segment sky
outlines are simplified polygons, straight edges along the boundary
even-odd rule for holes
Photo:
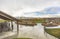
[[[25,13],[24,12],[24,16],[28,17],[26,16],[30,17],[34,17],[32,16],[37,17],[60,17],[60,7],[49,7],[47,8],[43,9],[45,10],[39,11],[31,12],[27,13],[29,12]]]
[[[48,14],[48,15],[37,16],[34,14],[33,13],[28,15],[25,15],[25,13],[36,12],[37,11],[41,11],[45,9],[45,8],[52,7],[60,7],[60,0],[0,0],[0,11],[6,12],[8,14],[15,17],[18,16],[22,17],[21,16],[34,17],[50,17],[52,16]]]

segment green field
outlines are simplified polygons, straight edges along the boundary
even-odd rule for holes
[[[7,20],[0,20],[0,22],[5,22]]]
[[[54,36],[58,38],[60,38],[60,28],[56,28],[52,29],[45,29],[45,31],[49,34]]]
[[[11,21],[9,20],[0,20],[0,23],[8,21]]]
[[[31,38],[12,38],[15,39],[33,39]]]
[[[35,20],[36,23],[41,23],[45,22],[45,20]]]

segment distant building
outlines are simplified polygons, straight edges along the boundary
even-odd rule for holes
[[[45,23],[42,23],[43,26],[56,26],[60,25],[60,18],[45,18]]]

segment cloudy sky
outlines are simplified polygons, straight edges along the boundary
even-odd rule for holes
[[[34,12],[39,11],[41,11],[48,7],[52,7],[57,6],[55,7],[60,7],[60,0],[0,0],[0,11],[3,11],[7,13],[8,14],[9,14],[13,16],[24,16],[24,13]],[[36,16],[33,14],[29,14],[31,15],[25,15],[28,16],[32,16],[30,17],[34,16],[32,17]],[[49,15],[43,15],[46,16],[51,16]],[[39,15],[39,17],[40,17],[40,16]]]

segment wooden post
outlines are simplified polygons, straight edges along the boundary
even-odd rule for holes
[[[47,33],[45,31],[45,25],[44,27],[44,34],[47,38]]]
[[[17,20],[17,36],[19,33],[19,25]]]
[[[12,30],[13,32],[13,22],[11,20],[11,24]]]

